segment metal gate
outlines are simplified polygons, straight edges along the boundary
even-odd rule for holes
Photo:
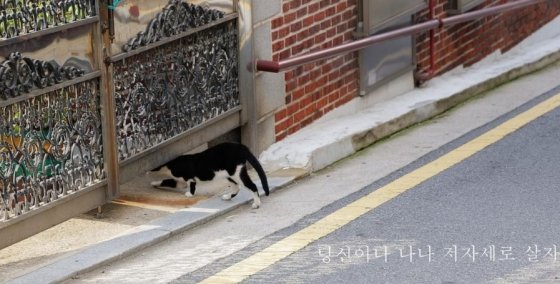
[[[115,54],[110,57],[112,68],[114,87],[116,133],[118,158],[121,169],[120,182],[127,181],[137,175],[166,161],[203,141],[193,141],[193,132],[204,128],[207,132],[208,125],[227,118],[231,120],[227,126],[223,126],[206,136],[216,136],[239,125],[240,106],[238,84],[238,24],[233,1],[201,1],[161,0],[157,1],[137,0],[126,2],[113,11],[114,21],[110,28],[115,30],[112,49]],[[197,142],[190,145],[183,145],[190,142]],[[162,144],[168,148],[162,151]]]
[[[215,138],[242,125],[244,120],[241,115],[239,63],[250,59],[240,58],[238,2],[233,0],[132,0],[124,1],[66,0],[0,0],[0,110],[0,249],[83,212],[96,208],[118,195],[119,185],[189,149]]]

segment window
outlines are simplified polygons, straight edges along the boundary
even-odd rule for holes
[[[483,3],[485,1],[483,0],[449,0],[449,8],[448,12],[453,13],[463,13],[468,11],[472,9],[478,5]]]
[[[427,7],[426,0],[393,0],[389,1],[383,0],[363,0],[363,18],[364,34],[371,35],[387,28],[390,28],[394,26],[396,22],[402,22],[403,17],[410,19],[411,15],[412,15],[422,9]]]
[[[376,44],[360,51],[360,95],[366,95],[370,93],[378,87],[414,69],[414,61],[413,57],[414,53],[414,41],[412,36],[404,36]],[[359,34],[364,37],[412,25],[412,16],[417,12],[427,7],[426,0],[364,0],[360,2],[362,4],[360,14],[363,29]]]

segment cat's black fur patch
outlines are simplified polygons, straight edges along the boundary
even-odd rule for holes
[[[269,189],[266,175],[258,160],[250,151],[246,146],[236,143],[223,143],[196,154],[186,155],[182,155],[151,171],[157,171],[165,167],[169,170],[172,176],[176,179],[181,179],[185,181],[192,181],[190,184],[190,191],[193,195],[195,190],[196,179],[203,181],[209,181],[214,179],[216,172],[224,170],[228,173],[227,179],[237,186],[237,182],[232,178],[240,166],[239,178],[245,187],[258,194],[257,188],[248,175],[245,165],[248,161],[258,174],[264,189],[266,195],[269,196]],[[176,180],[170,179],[165,179],[158,186],[174,187],[178,186]],[[174,186],[163,185],[165,184],[173,184],[170,181],[176,182]],[[232,198],[236,195],[232,193]]]

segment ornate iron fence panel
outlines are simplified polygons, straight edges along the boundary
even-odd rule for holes
[[[158,41],[166,37],[177,35],[190,29],[203,26],[224,17],[224,13],[218,10],[203,8],[202,6],[190,4],[181,0],[171,0],[148,24],[145,30],[140,32],[134,37],[130,39],[127,43],[122,46],[122,50],[126,52]]]
[[[45,61],[23,57],[21,53],[17,52],[12,52],[5,61],[0,64],[0,100],[6,100],[10,98],[19,96],[25,93],[29,93],[32,89],[43,88],[82,76],[85,71],[72,66],[60,66],[54,61]]]
[[[152,147],[239,106],[238,81],[238,52],[236,19],[208,28],[165,44],[115,62],[114,69],[119,159],[124,160]]]
[[[95,16],[95,0],[28,0],[24,1],[20,0],[4,0],[0,2],[0,38],[6,39],[15,37],[71,23],[91,17]]]
[[[99,80],[95,78],[72,85],[0,108],[0,209],[1,207],[0,221],[9,219],[35,209],[101,181],[104,177],[104,168],[101,127]]]

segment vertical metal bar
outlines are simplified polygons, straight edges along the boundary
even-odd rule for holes
[[[114,27],[114,10],[119,1],[116,1],[116,4],[114,1],[108,0],[108,4],[107,14],[108,13],[107,19],[107,23],[109,38],[111,42],[114,40],[114,34],[115,36]]]
[[[107,193],[106,200],[109,201],[119,195],[119,168],[117,147],[115,113],[115,103],[113,93],[113,67],[108,60],[111,55],[111,37],[109,27],[110,21],[108,7],[112,1],[110,0],[97,0],[96,3],[100,19],[99,23],[94,30],[94,47],[97,65],[101,72],[100,86],[103,139],[103,144],[105,167],[108,188]]]
[[[363,25],[362,23],[363,35],[366,37],[370,35],[369,33],[371,24],[371,20],[372,20],[369,14],[370,9],[370,5],[374,5],[373,4],[366,0],[367,1],[358,1],[362,3],[362,15],[361,13]]]
[[[258,146],[259,129],[258,124],[258,109],[259,111],[258,101],[256,97],[256,79],[258,72],[250,72],[251,78],[251,83],[252,91],[249,95],[248,116],[248,123],[249,139],[250,139],[248,144],[252,152],[259,156],[261,150]],[[251,35],[250,39],[251,49],[251,61],[253,65],[255,65],[257,60],[255,52],[255,38],[253,34],[254,30],[254,21],[252,20],[255,13],[253,2],[251,1],[250,5],[251,9],[251,24]],[[252,66],[253,70],[256,67]]]

